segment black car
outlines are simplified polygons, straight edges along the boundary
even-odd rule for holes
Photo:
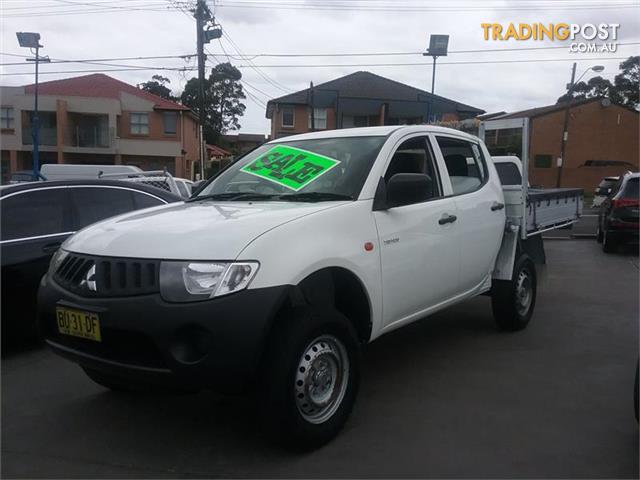
[[[614,252],[620,244],[632,242],[637,243],[639,236],[640,203],[639,199],[640,189],[640,173],[629,173],[622,176],[613,187],[609,195],[603,202],[600,208],[598,222],[597,241],[602,243],[604,252]]]
[[[77,230],[103,219],[119,214],[140,209],[183,200],[176,195],[156,188],[123,181],[93,180],[69,180],[61,181],[22,183],[0,187],[0,200],[1,226],[0,233],[1,265],[1,314],[3,345],[6,339],[32,337],[35,332],[36,295],[40,279],[46,273],[50,259],[61,243]]]

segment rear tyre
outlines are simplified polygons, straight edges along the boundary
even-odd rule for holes
[[[524,329],[528,324],[534,311],[537,287],[537,281],[535,267],[528,255],[521,255],[515,263],[512,279],[508,281],[502,280],[495,281],[492,290],[492,307],[494,318],[499,328],[506,331],[516,331]]]
[[[605,253],[616,253],[618,246],[618,242],[616,238],[610,233],[609,234],[606,229],[603,233],[603,237],[602,248]]]
[[[596,237],[597,244],[598,243],[603,243],[603,234],[601,229],[599,225],[598,227]]]
[[[269,433],[278,441],[288,447],[297,450],[311,450],[326,443],[338,434],[345,423],[355,402],[359,383],[360,365],[360,348],[353,327],[346,317],[334,310],[320,310],[304,308],[295,310],[278,324],[274,335],[270,339],[258,390],[255,392],[262,418]]]

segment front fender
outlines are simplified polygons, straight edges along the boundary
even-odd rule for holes
[[[350,271],[361,281],[371,305],[372,337],[381,327],[382,296],[380,250],[377,233],[371,209],[372,205],[371,199],[353,202],[306,216],[272,229],[254,240],[239,254],[238,260],[258,260],[261,268],[249,288],[261,288],[278,285],[296,285],[312,273],[325,268],[340,267]],[[373,250],[365,250],[365,245],[368,241],[373,244]]]

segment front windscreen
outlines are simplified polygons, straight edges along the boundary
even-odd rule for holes
[[[235,200],[245,200],[262,199],[266,200],[293,199],[356,199],[386,138],[382,136],[322,138],[292,141],[284,140],[263,145],[241,158],[200,191],[194,199],[211,198]]]

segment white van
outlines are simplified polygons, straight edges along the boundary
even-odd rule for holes
[[[40,172],[48,181],[79,179],[97,179],[101,174],[122,174],[139,173],[143,171],[140,168],[132,165],[87,165],[65,164],[44,164],[41,168]]]

